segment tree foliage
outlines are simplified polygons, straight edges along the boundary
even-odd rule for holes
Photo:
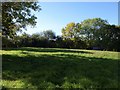
[[[8,37],[10,38],[14,38],[14,37],[18,31],[22,31],[22,29],[26,29],[26,26],[29,25],[34,26],[36,25],[36,21],[34,21],[38,18],[30,12],[34,11],[38,11],[40,10],[40,6],[36,3],[38,2],[2,2],[2,10],[3,8],[2,13],[2,35],[3,35],[8,38]]]
[[[90,46],[95,46],[93,45],[97,46],[96,45],[98,46],[101,41],[104,37],[103,38],[104,35],[103,34],[107,33],[106,30],[106,25],[108,25],[108,22],[107,21],[100,18],[94,18],[92,19],[87,19],[82,22],[81,23],[81,29],[82,27],[81,32],[83,36],[84,34],[85,39],[89,45]]]
[[[41,34],[42,36],[47,38],[48,39],[55,39],[56,35],[55,34],[52,30],[45,30],[47,31],[43,31]]]
[[[62,37],[65,39],[75,39],[73,38],[78,37],[78,32],[80,32],[80,25],[77,23],[76,25],[74,22],[70,22],[72,23],[67,24],[65,28],[62,29]]]
[[[71,45],[69,44],[71,43],[67,44],[73,47],[76,48],[90,48],[92,49],[93,47],[97,47],[101,49],[110,50],[120,50],[119,45],[120,47],[120,27],[115,25],[110,25],[107,21],[100,18],[94,18],[92,19],[87,19],[83,21],[80,23],[74,24],[76,23],[71,23],[67,24],[65,28],[62,29],[62,37],[68,41],[68,39],[73,41],[72,42]],[[83,47],[82,45],[83,43]]]

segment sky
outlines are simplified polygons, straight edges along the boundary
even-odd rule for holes
[[[25,32],[29,34],[38,33],[46,30],[50,30],[54,31],[56,35],[61,35],[61,29],[65,27],[68,23],[72,22],[79,23],[84,20],[90,18],[101,18],[108,21],[111,25],[112,24],[118,25],[118,3],[116,2],[39,2],[39,6],[40,5],[42,10],[39,12],[31,12],[37,16],[37,23],[35,27],[34,28],[28,27],[26,28],[29,30],[25,31]]]

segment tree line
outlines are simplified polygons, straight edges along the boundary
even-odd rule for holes
[[[36,47],[53,48],[68,48],[85,49],[93,49],[108,50],[112,50],[119,51],[120,49],[120,26],[112,25],[110,25],[107,21],[100,18],[95,18],[91,19],[87,19],[83,21],[80,23],[76,23],[72,22],[66,25],[66,27],[62,28],[61,33],[62,31],[62,36],[56,36],[54,32],[51,30],[44,31],[39,33],[37,33],[30,35],[25,33],[20,36],[15,36],[14,39],[9,39],[9,40],[4,37],[3,40],[3,47]]]
[[[38,18],[31,14],[31,10],[36,11],[40,11],[41,9],[37,2],[3,2],[2,4],[2,8],[4,8],[4,10],[2,10],[2,36],[1,34],[2,40],[2,46],[3,48],[14,47],[35,47],[54,48],[69,48],[88,49],[94,49],[107,50],[111,50],[120,51],[120,26],[116,25],[110,25],[107,21],[100,18],[87,19],[79,23],[72,22],[67,24],[66,26],[62,28],[61,33],[62,31],[62,35],[60,36],[56,36],[54,32],[51,30],[49,30],[37,33],[30,35],[25,33],[20,36],[21,35],[17,35],[17,32],[23,31],[23,29],[26,29],[26,26],[29,25],[35,26],[37,22],[35,20]]]

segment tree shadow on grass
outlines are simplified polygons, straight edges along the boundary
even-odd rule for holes
[[[8,51],[13,50],[11,51],[16,50],[26,51],[39,52],[60,52],[73,53],[81,53],[90,54],[94,54],[91,52],[83,51],[79,51],[75,49],[65,49],[53,48],[55,49],[47,48],[37,48],[27,47],[23,48],[25,47],[21,48],[14,48],[2,49]]]
[[[2,65],[3,73],[3,80],[8,80],[12,81],[19,80],[23,80],[23,81],[25,84],[24,88],[30,88],[29,84],[34,87],[39,88],[46,88],[50,87],[57,88],[55,87],[72,88],[78,87],[85,88],[118,88],[118,62],[119,60],[106,59],[102,58],[88,57],[73,55],[63,54],[65,55],[58,55],[58,54],[50,56],[51,55],[38,55],[40,56],[30,55],[28,54],[27,56],[21,57],[14,55],[5,55],[5,54],[1,57],[3,57],[3,67]]]

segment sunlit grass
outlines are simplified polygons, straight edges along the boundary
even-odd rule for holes
[[[89,50],[72,49],[46,48],[34,48],[28,47],[30,48],[25,48],[11,49],[1,50],[0,53],[3,57],[3,77],[2,84],[4,88],[118,88],[118,60],[119,62],[118,56],[118,52],[105,51]]]

